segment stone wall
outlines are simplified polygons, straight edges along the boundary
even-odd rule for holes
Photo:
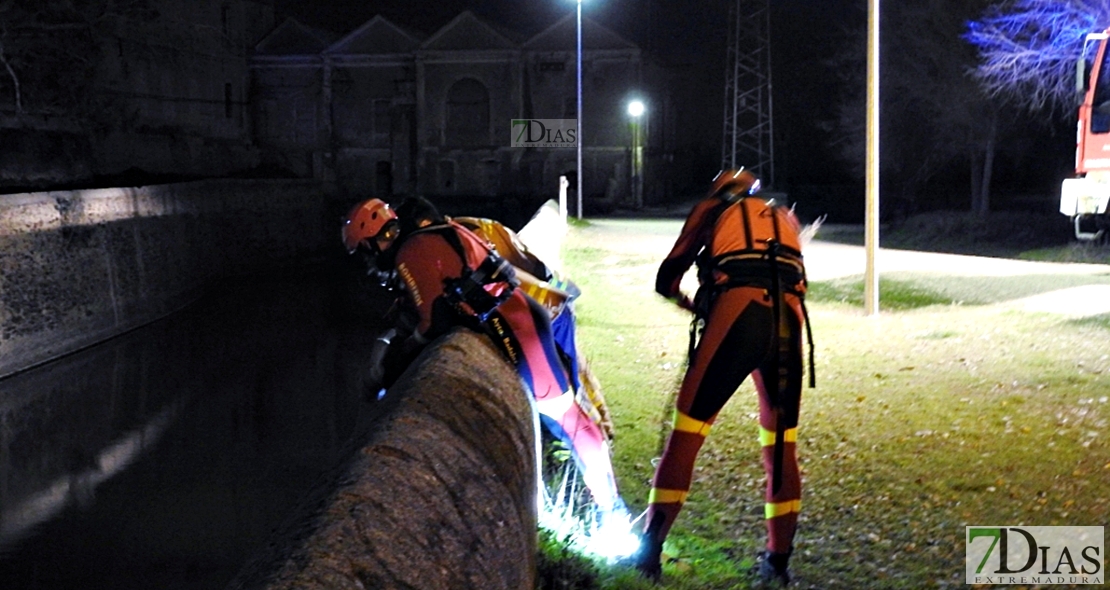
[[[533,590],[535,572],[537,495],[535,429],[532,407],[515,371],[485,336],[461,329],[430,345],[390,391],[385,403],[396,404],[353,458],[339,471],[337,484],[321,486],[322,494],[310,500],[228,586],[228,590],[309,590],[371,588],[382,590],[448,590],[470,588],[489,590]]]
[[[319,185],[311,181],[214,180],[155,186],[0,195],[0,377],[45,362],[167,315],[197,298],[212,281],[226,275],[254,271],[289,262],[327,247],[336,239],[335,221],[328,219],[328,204]]]

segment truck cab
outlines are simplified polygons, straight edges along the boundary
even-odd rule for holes
[[[1078,111],[1077,126],[1076,177],[1063,180],[1059,211],[1072,219],[1076,238],[1085,241],[1097,240],[1110,233],[1110,216],[1107,211],[1110,200],[1110,62],[1110,54],[1107,50],[1110,29],[1102,32],[1090,34],[1086,37],[1084,51],[1077,65],[1077,90],[1081,100]]]

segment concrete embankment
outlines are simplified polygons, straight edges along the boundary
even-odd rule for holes
[[[447,590],[466,588],[528,590],[534,588],[536,541],[536,480],[533,412],[516,373],[486,337],[463,329],[429,346],[391,390],[386,403],[395,404],[370,437],[339,472],[336,483],[324,487],[229,586],[229,590],[314,590],[318,589]]]
[[[535,577],[537,488],[536,425],[531,404],[516,372],[486,336],[460,329],[430,346],[393,387],[387,399],[397,406],[385,409],[386,418],[332,482],[323,482],[319,491],[241,572],[227,590],[304,590],[326,589],[439,590],[479,588],[486,590],[533,590]],[[555,265],[566,226],[553,202],[542,206],[519,234],[531,249]]]
[[[268,265],[284,263],[324,247],[335,237],[334,221],[326,217],[327,200],[316,182],[288,180],[214,180],[141,187],[47,192],[0,196],[0,377],[40,364],[162,317],[195,299],[211,281],[226,274],[260,270]]]

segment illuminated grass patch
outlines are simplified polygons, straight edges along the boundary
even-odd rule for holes
[[[1071,320],[1070,323],[1077,326],[1088,326],[1097,327],[1110,330],[1110,314],[1104,314],[1100,315]]]
[[[804,487],[796,552],[791,567],[798,588],[847,589],[916,589],[962,586],[965,525],[989,524],[1102,525],[1110,508],[1110,360],[1106,342],[1107,315],[1077,321],[1047,313],[1027,313],[992,305],[1053,287],[1052,281],[921,276],[899,277],[880,285],[884,314],[869,318],[862,313],[862,282],[857,276],[855,300],[835,288],[810,293],[809,306],[815,339],[818,389],[804,389],[798,444]],[[614,463],[622,495],[634,514],[644,509],[656,458],[670,418],[669,405],[683,370],[689,316],[653,293],[657,258],[617,256],[624,239],[585,225],[571,229],[565,252],[568,274],[583,285],[579,341],[601,383],[615,420]],[[764,479],[756,438],[756,403],[749,379],[723,409],[699,456],[690,498],[666,542],[662,585],[652,585],[627,566],[598,564],[593,585],[549,584],[543,588],[618,590],[727,590],[759,587],[749,570],[765,539],[762,511]],[[899,283],[911,283],[910,295],[898,295]]]
[[[933,305],[951,305],[963,302],[914,283],[880,278],[879,285],[879,304],[881,309],[896,310],[905,310],[925,307]],[[856,279],[839,280],[815,282],[810,283],[807,295],[807,302],[833,302],[859,306],[863,306],[864,296],[864,281]]]

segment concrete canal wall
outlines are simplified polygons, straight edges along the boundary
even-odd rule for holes
[[[0,377],[37,365],[162,317],[195,299],[212,280],[229,273],[257,270],[324,248],[336,237],[336,220],[327,219],[327,202],[319,185],[313,181],[251,179],[203,181],[155,186],[0,195]]]

